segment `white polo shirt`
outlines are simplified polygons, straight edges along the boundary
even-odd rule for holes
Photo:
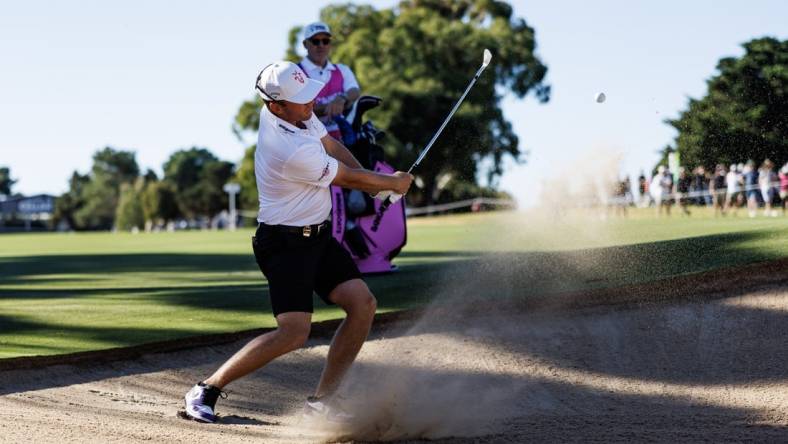
[[[327,84],[331,77],[331,72],[336,69],[339,69],[343,78],[343,91],[346,92],[353,88],[360,89],[359,85],[355,76],[348,66],[341,64],[334,64],[328,60],[325,67],[320,67],[313,63],[312,61],[305,57],[301,60],[300,65],[304,70],[309,78],[317,80]]]
[[[329,187],[338,170],[338,161],[327,154],[320,139],[327,134],[325,127],[314,114],[308,121],[303,122],[306,128],[301,129],[277,117],[263,105],[260,115],[260,122],[257,147],[255,153],[255,171],[259,200],[258,222],[275,225],[303,226],[321,223],[328,218],[332,205]]]

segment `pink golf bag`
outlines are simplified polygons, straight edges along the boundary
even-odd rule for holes
[[[373,222],[377,212],[383,201],[373,198],[364,192],[332,186],[332,234],[343,247],[348,250],[362,273],[384,273],[396,270],[391,262],[399,253],[406,242],[405,198],[393,203],[384,214],[378,226],[373,229]],[[346,119],[337,118],[341,130],[344,143],[365,168],[382,173],[392,173],[396,170],[383,160],[383,148],[377,143],[385,134],[373,126],[372,122],[368,121],[362,125],[361,120],[364,112],[379,105],[382,99],[370,96],[361,96]]]

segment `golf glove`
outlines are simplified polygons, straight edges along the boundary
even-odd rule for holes
[[[403,197],[403,195],[401,194],[397,194],[394,192],[390,190],[385,190],[379,192],[373,196],[375,198],[381,200],[385,200],[387,197],[390,198],[391,203],[395,203]]]

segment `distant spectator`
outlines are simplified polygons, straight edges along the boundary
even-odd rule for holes
[[[695,201],[697,205],[707,205],[711,204],[711,199],[708,194],[708,180],[706,176],[705,168],[702,166],[698,166],[693,172],[693,178],[691,190],[692,194],[696,196]]]
[[[745,207],[747,202],[746,188],[743,170],[744,171],[745,164],[740,162],[737,166],[736,170],[738,179],[741,186],[741,193],[738,200],[740,207]]]
[[[638,178],[638,185],[639,201],[638,206],[643,208],[649,206],[650,202],[649,193],[649,185],[648,181],[645,176],[645,174],[642,169]]]
[[[734,164],[731,164],[730,169],[726,176],[727,194],[725,204],[726,212],[733,211],[734,217],[737,213],[738,209],[743,203],[742,179],[738,165]]]
[[[670,215],[673,182],[672,177],[667,169],[664,165],[660,165],[657,170],[657,174],[652,179],[650,186],[650,193],[656,204],[657,211],[657,215],[661,215],[664,210],[667,215]]]
[[[776,199],[778,191],[777,189],[778,177],[774,170],[774,163],[767,158],[763,163],[759,173],[759,178],[758,180],[761,193],[765,205],[764,208],[764,215],[776,217],[778,215],[776,210],[772,210],[772,204]]]
[[[628,176],[622,181],[620,180],[616,182],[614,193],[615,194],[614,199],[615,210],[617,215],[627,216],[627,209],[630,199],[630,190],[631,184]]]
[[[743,169],[744,186],[747,200],[747,204],[749,217],[753,218],[757,215],[758,199],[760,195],[758,188],[758,172],[755,168],[755,162],[752,160],[748,160]]]
[[[631,181],[629,175],[626,175],[622,185],[624,189],[625,199],[627,207],[628,206],[633,204],[634,200],[631,189],[632,189],[632,186]]]
[[[689,193],[692,181],[692,177],[687,172],[685,167],[679,167],[679,174],[676,185],[676,191],[679,201],[679,205],[684,215],[690,216],[690,212],[687,207],[690,201],[688,194]]]
[[[727,187],[726,180],[726,171],[724,165],[718,164],[716,166],[714,174],[711,180],[709,189],[713,199],[713,204],[715,216],[719,215],[724,216],[725,214],[725,209],[724,207]]]
[[[785,216],[786,212],[788,197],[788,162],[781,168],[779,174],[780,192],[780,196],[782,203],[783,216]]]

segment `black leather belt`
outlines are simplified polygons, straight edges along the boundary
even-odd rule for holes
[[[313,225],[301,226],[272,225],[262,224],[280,231],[292,234],[297,234],[306,237],[314,237],[329,229],[330,221],[325,221],[321,223]]]

